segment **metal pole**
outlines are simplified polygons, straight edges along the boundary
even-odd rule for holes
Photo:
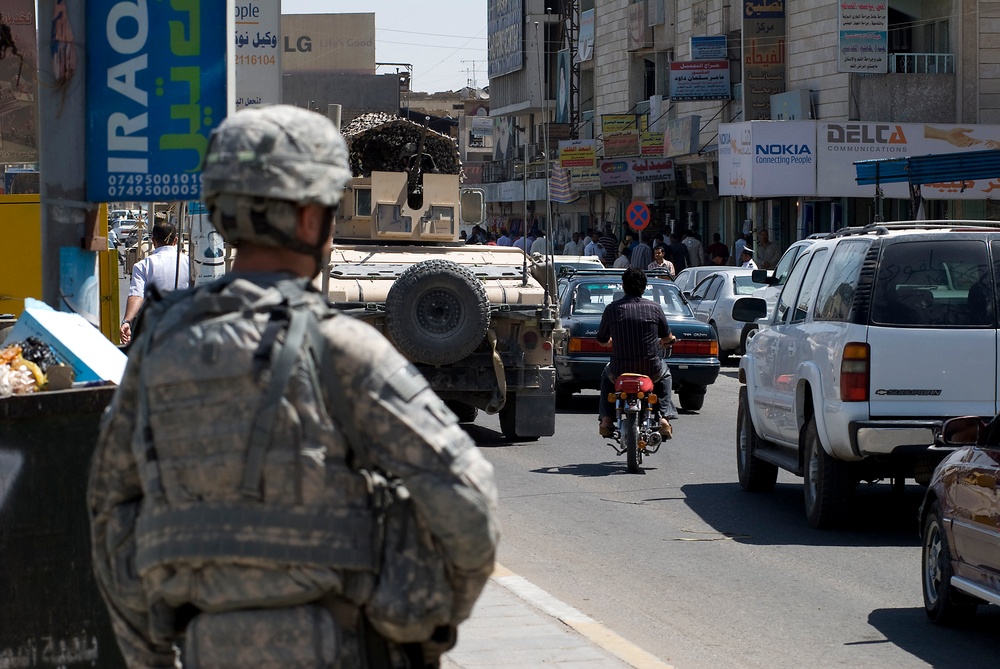
[[[59,310],[61,290],[60,253],[62,247],[80,248],[87,214],[99,209],[99,204],[86,201],[85,176],[85,154],[86,118],[85,101],[87,54],[80,41],[86,34],[87,1],[64,3],[59,11],[64,11],[77,39],[75,47],[77,66],[70,80],[63,82],[57,81],[53,63],[52,34],[46,21],[39,21],[38,38],[39,93],[38,116],[42,256],[41,260],[42,300]],[[56,0],[37,0],[38,16],[48,19],[54,16]]]

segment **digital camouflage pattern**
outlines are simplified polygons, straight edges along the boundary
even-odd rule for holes
[[[280,526],[262,527],[231,508],[247,502],[239,493],[249,432],[268,374],[248,373],[246,330],[233,327],[182,327],[194,296],[143,313],[122,381],[104,419],[92,466],[88,492],[95,574],[109,609],[122,652],[129,667],[174,667],[172,644],[179,642],[193,610],[217,612],[256,608],[285,608],[319,600],[334,613],[342,638],[340,667],[362,666],[357,615],[372,594],[374,559],[365,567],[358,558],[375,537],[366,478],[350,467],[347,440],[338,425],[348,423],[366,439],[373,466],[398,480],[407,488],[417,513],[445,557],[452,626],[467,618],[493,567],[498,531],[495,515],[497,496],[491,467],[423,377],[378,332],[356,319],[326,315],[320,296],[308,294],[313,310],[325,316],[319,324],[323,366],[317,373],[326,400],[319,398],[301,360],[290,380],[276,425],[280,436],[268,449],[262,469],[262,505],[304,517],[325,513],[338,528],[353,527],[337,536]],[[280,300],[272,286],[288,275],[238,274],[227,277],[219,296],[240,304],[266,299]],[[183,526],[163,510],[209,508],[213,522]],[[144,398],[148,398],[149,423],[158,460],[151,466],[142,432]],[[322,562],[311,548],[336,542],[333,561]],[[172,345],[145,350],[148,337],[163,338],[171,331]],[[335,384],[340,384],[345,400],[342,406],[330,406]],[[400,594],[432,598],[440,595],[415,588]],[[211,547],[211,555],[193,555],[190,546]],[[274,546],[289,546],[287,558],[273,555]],[[162,484],[162,495],[155,489],[156,471]],[[325,403],[334,422],[325,417]]]

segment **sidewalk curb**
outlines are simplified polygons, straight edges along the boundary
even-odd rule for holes
[[[528,604],[563,623],[599,647],[612,654],[636,669],[675,669],[672,665],[663,662],[575,608],[562,602],[543,590],[497,563],[491,580],[513,593]]]

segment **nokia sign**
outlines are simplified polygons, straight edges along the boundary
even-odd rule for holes
[[[755,162],[759,164],[811,164],[813,156],[810,147],[806,144],[785,144],[776,143],[772,144],[755,144]]]

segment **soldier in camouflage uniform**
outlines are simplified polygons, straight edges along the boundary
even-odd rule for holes
[[[326,263],[334,214],[349,173],[346,144],[326,117],[283,105],[241,111],[225,120],[210,139],[204,170],[204,197],[216,229],[238,249],[232,273],[212,284],[147,302],[139,318],[126,372],[105,417],[91,469],[88,493],[95,573],[128,667],[174,667],[178,652],[185,667],[339,667],[435,667],[474,603],[493,568],[498,532],[495,514],[497,498],[492,468],[421,375],[378,333],[360,321],[332,313],[309,283]],[[386,516],[379,511],[386,478],[406,490],[417,520],[443,564],[444,587],[425,581],[417,569],[383,588],[405,610],[417,598],[447,612],[430,639],[385,638],[373,612],[383,562]],[[296,315],[282,329],[269,326],[290,304],[312,316],[305,335],[294,335]],[[295,337],[304,342],[280,384],[279,358]],[[284,390],[280,401],[261,402],[276,385]]]

